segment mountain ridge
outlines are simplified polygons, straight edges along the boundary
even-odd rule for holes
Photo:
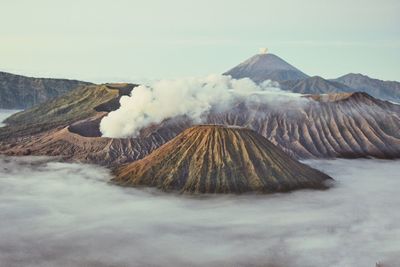
[[[119,100],[122,95],[127,95],[137,85],[131,84],[103,84],[101,85],[90,85],[78,87],[63,95],[31,108],[17,113],[9,117],[4,121],[7,125],[0,129],[0,140],[8,138],[10,136],[14,137],[32,135],[55,128],[65,127],[78,121],[95,116],[99,113],[106,113],[119,108]]]
[[[319,76],[309,76],[274,54],[257,54],[222,74],[229,75],[236,79],[244,78],[248,78],[259,84],[267,80],[277,81],[280,85],[281,89],[297,93],[312,94],[350,92],[356,92],[358,91],[365,92],[377,98],[396,102],[400,104],[400,82],[394,81],[386,81],[375,79],[363,74],[350,73],[334,79],[326,79]]]
[[[348,86],[355,90],[368,93],[373,96],[379,98],[393,101],[400,102],[400,82],[394,81],[386,81],[374,78],[369,77],[369,76],[358,73],[351,73],[344,75],[335,79],[331,79],[331,81],[339,82]]]
[[[303,79],[299,80],[287,81],[283,81],[279,83],[281,89],[297,93],[306,94],[320,94],[331,93],[350,92],[354,92],[354,90],[346,85],[336,81],[327,80],[319,76],[313,76]]]
[[[65,79],[41,78],[37,78],[4,72],[0,71],[0,108],[7,109],[23,109],[31,107],[35,105],[40,104],[64,94],[75,88],[92,84],[92,83],[77,80]]]
[[[318,95],[305,95],[304,98],[311,99],[299,105],[295,103],[284,103],[280,105],[283,109],[273,105],[248,102],[239,102],[226,112],[213,112],[202,119],[204,123],[225,125],[250,128],[263,136],[276,145],[289,155],[297,159],[318,158],[349,158],[372,157],[387,159],[394,158],[400,158],[400,106],[374,98],[365,93],[337,93]],[[45,127],[27,128],[23,121],[0,128],[0,150],[2,154],[13,155],[23,155],[27,154],[36,155],[60,156],[69,161],[75,161],[98,164],[113,167],[143,158],[156,149],[196,123],[184,116],[169,119],[141,130],[141,134],[136,138],[109,138],[101,137],[99,126],[100,120],[108,111],[93,111],[92,115],[80,120],[76,118],[69,124],[63,124],[56,127],[52,127],[58,120],[52,121],[51,117],[42,117],[49,125]],[[42,113],[31,109],[29,117],[36,117]],[[80,97],[73,102],[80,101]]]

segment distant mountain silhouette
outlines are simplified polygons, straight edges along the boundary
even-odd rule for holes
[[[378,98],[400,102],[400,82],[394,81],[385,81],[377,79],[371,78],[365,75],[359,74],[350,73],[350,74],[345,75],[331,81],[339,82],[346,85],[351,88],[357,91],[365,92],[373,96]]]
[[[0,108],[7,109],[25,109],[62,95],[79,86],[89,85],[90,83],[81,81],[64,79],[38,78],[28,77],[4,72],[0,72]]]
[[[318,76],[310,77],[279,57],[273,54],[257,54],[223,74],[229,75],[236,79],[249,78],[255,82],[258,83],[268,80],[279,82],[281,89],[298,93],[307,94],[341,93],[358,92],[365,92],[375,97],[396,102],[400,102],[400,82],[392,81],[384,81],[371,78],[365,75],[351,73],[338,78],[329,80]]]
[[[257,54],[235,67],[228,71],[223,74],[225,75],[229,75],[236,79],[245,78],[249,78],[258,83],[262,82],[266,80],[280,81],[293,80],[297,80],[307,78],[308,76],[279,57],[273,54]]]

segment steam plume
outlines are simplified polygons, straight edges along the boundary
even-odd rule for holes
[[[279,89],[277,84],[269,81],[265,82],[261,85],[257,85],[249,79],[233,80],[230,76],[213,75],[201,78],[189,78],[170,80],[164,80],[158,81],[148,86],[143,85],[136,88],[132,91],[131,96],[123,96],[120,101],[121,107],[117,110],[110,113],[101,122],[100,129],[104,136],[109,137],[121,137],[136,136],[139,130],[149,125],[162,122],[165,119],[181,115],[185,115],[197,122],[201,122],[201,117],[212,109],[225,110],[229,108],[233,103],[239,99],[243,99],[255,94],[264,101],[274,101],[291,96],[297,97],[298,94],[285,92]]]

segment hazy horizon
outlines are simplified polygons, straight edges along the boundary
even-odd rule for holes
[[[126,1],[102,2],[91,0],[77,2],[41,0],[37,1],[16,1],[4,0],[2,4],[1,24],[8,25],[0,30],[0,70],[29,76],[77,79],[95,82],[119,81],[140,82],[144,80],[193,76],[202,76],[214,73],[222,73],[258,52],[259,47],[268,47],[270,52],[279,56],[311,76],[318,75],[327,78],[333,78],[352,72],[365,74],[371,77],[387,80],[400,80],[400,19],[397,14],[400,10],[400,2],[395,0],[337,1],[306,0],[300,1],[271,1],[252,0],[244,2],[224,1],[209,1],[193,2],[180,0],[164,1]]]

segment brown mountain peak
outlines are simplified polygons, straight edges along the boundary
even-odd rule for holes
[[[178,191],[182,193],[230,193],[259,192],[266,193],[287,191],[304,188],[326,188],[325,181],[332,178],[291,158],[281,150],[266,139],[252,130],[246,128],[230,127],[219,125],[200,125],[189,128],[167,143],[156,150],[146,157],[140,160],[116,169],[113,181],[118,184],[128,186],[151,186],[167,191]]]

